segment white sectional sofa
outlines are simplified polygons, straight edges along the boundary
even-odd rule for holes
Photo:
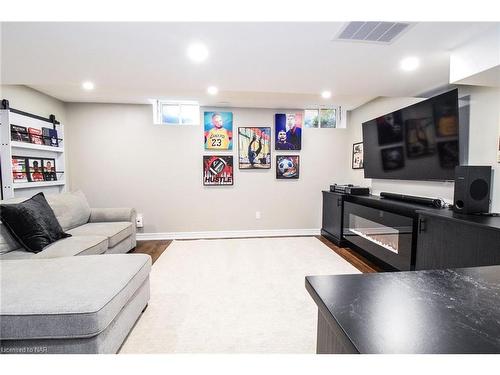
[[[124,208],[90,208],[82,192],[58,194],[46,197],[63,229],[72,236],[55,242],[36,254],[24,250],[8,232],[4,226],[0,224],[0,353],[116,353],[148,303],[150,295],[149,278],[151,267],[151,256],[143,254],[116,254],[126,253],[135,247],[135,210]],[[2,203],[17,203],[25,199],[17,199]]]

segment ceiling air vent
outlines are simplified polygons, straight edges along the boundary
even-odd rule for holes
[[[409,23],[393,22],[349,22],[346,26],[334,40],[368,42],[380,43],[384,43],[388,44],[394,41],[395,38],[408,29],[410,25]]]

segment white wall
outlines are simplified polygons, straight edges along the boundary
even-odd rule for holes
[[[470,95],[469,165],[491,165],[494,169],[494,178],[491,211],[500,212],[500,164],[497,163],[496,156],[500,118],[500,89],[471,86],[460,86],[459,91],[459,97]],[[453,182],[402,181],[392,180],[365,179],[363,170],[350,170],[348,177],[355,184],[371,186],[373,194],[378,194],[383,191],[414,195],[434,197],[440,197],[451,203],[453,199]],[[379,98],[349,112],[347,129],[349,134],[349,144],[355,143],[362,141],[362,123],[384,114],[415,103],[424,99],[414,98]]]
[[[461,93],[470,95],[471,99],[470,127],[469,142],[469,165],[491,165],[493,168],[492,205],[491,212],[500,212],[500,165],[497,161],[498,142],[500,123],[500,88],[492,88],[473,86],[463,86]]]
[[[336,181],[346,181],[346,165],[350,156],[346,151],[347,129],[304,129],[299,181],[275,180],[275,161],[276,151],[272,151],[272,170],[240,171],[237,167],[237,147],[230,153],[234,156],[235,168],[234,187],[202,187],[203,130],[201,125],[182,127],[153,125],[151,106],[140,105],[86,104],[68,103],[69,162],[72,172],[70,178],[72,189],[82,189],[87,195],[92,206],[133,206],[144,215],[145,233],[233,230],[306,229],[318,229],[321,225],[321,189],[328,189],[329,184]],[[274,114],[282,111],[270,109],[217,108],[221,110],[233,111],[234,117],[234,129],[240,126],[274,126]],[[262,216],[260,220],[255,219],[255,211],[260,211]]]
[[[451,51],[450,56],[450,83],[473,84],[477,84],[477,75],[500,65],[500,55],[499,51],[500,41],[500,24],[493,24],[486,32],[482,33],[476,37]],[[486,86],[492,86],[487,83]],[[494,81],[498,82],[498,78]]]

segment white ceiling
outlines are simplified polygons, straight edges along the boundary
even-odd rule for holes
[[[379,96],[413,96],[448,83],[450,51],[490,28],[494,24],[482,23],[425,22],[413,24],[410,29],[389,45],[339,41],[332,41],[345,24],[336,23],[2,23],[1,48],[1,80],[3,84],[24,84],[62,100],[72,102],[146,103],[149,98],[182,99],[198,100],[204,105],[242,106],[278,108],[297,108],[328,104],[338,104],[350,109]],[[210,56],[206,62],[196,65],[186,58],[186,47],[192,41],[201,41],[209,47]],[[417,71],[409,73],[399,70],[399,61],[410,54],[421,58],[421,66]],[[96,89],[91,92],[82,91],[81,83],[85,80],[95,81]],[[205,93],[208,85],[216,85],[220,91],[214,98]],[[332,90],[332,99],[321,99],[320,92],[326,89]]]

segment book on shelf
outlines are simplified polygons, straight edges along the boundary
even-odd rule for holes
[[[29,138],[31,143],[36,144],[42,145],[43,144],[42,137],[42,130],[35,128],[29,127],[28,130]]]
[[[26,159],[27,158],[14,156],[12,158],[12,165],[13,181],[14,183],[23,182],[28,182]]]
[[[59,146],[57,130],[50,128],[48,128],[42,127],[43,143],[48,146],[57,147]]]
[[[30,141],[28,133],[27,128],[23,126],[15,125],[11,124],[11,139],[12,141],[25,142],[30,142]]]
[[[43,176],[45,181],[57,181],[57,177],[55,165],[55,159],[51,159],[46,158],[42,159],[42,166]]]
[[[40,158],[28,158],[28,168],[29,166],[28,179],[31,183],[32,182],[44,181],[44,177],[42,167],[42,159]]]

